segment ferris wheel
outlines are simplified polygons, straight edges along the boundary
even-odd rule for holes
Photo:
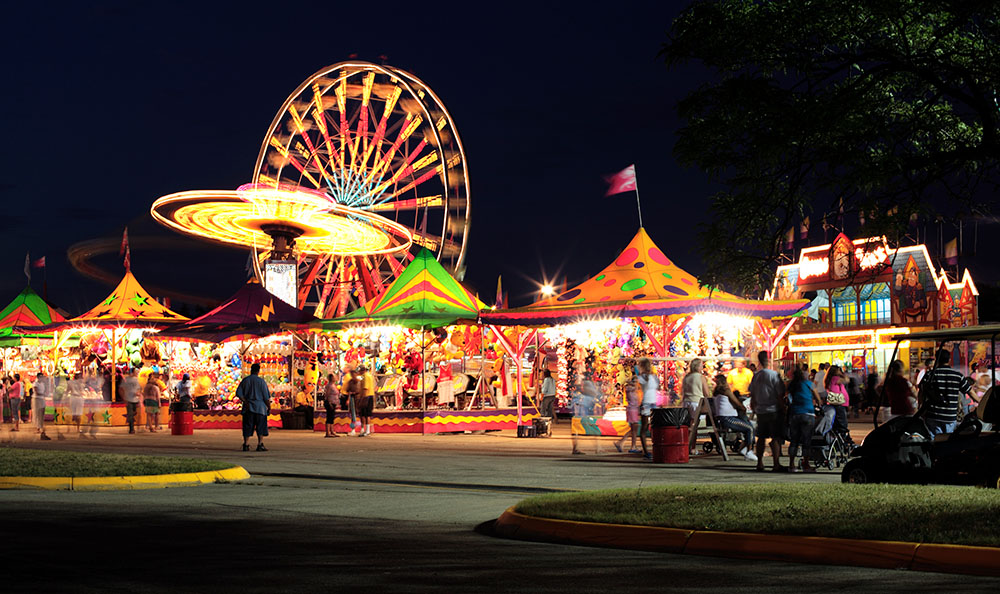
[[[329,66],[310,76],[285,100],[267,131],[254,168],[252,183],[258,188],[299,188],[326,195],[332,202],[372,218],[387,219],[404,228],[412,240],[407,249],[377,253],[353,251],[297,254],[299,307],[315,307],[317,316],[332,317],[360,305],[382,292],[401,271],[421,246],[431,250],[445,267],[462,277],[469,230],[469,183],[465,152],[451,116],[438,96],[417,77],[393,67],[352,60]],[[257,264],[268,255],[268,243],[253,244]]]

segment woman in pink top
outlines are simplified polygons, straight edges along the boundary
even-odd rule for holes
[[[835,411],[834,430],[841,434],[849,434],[849,430],[847,416],[847,409],[850,404],[847,390],[844,384],[845,375],[839,366],[834,365],[830,367],[825,379],[825,386],[827,394],[827,405],[833,406]]]

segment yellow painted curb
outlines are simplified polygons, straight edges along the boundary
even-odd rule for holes
[[[91,491],[98,490],[128,490],[162,488],[188,486],[224,481],[245,480],[251,475],[240,465],[228,469],[190,473],[132,476],[102,477],[0,477],[0,489],[27,489]]]
[[[511,506],[496,522],[494,528],[497,533],[506,537],[524,540],[555,541],[564,543],[678,553],[682,552],[693,530],[659,527],[628,526],[613,524],[591,523],[533,517],[518,513]]]
[[[911,568],[915,570],[945,572],[956,572],[990,576],[1000,575],[1000,548],[937,544],[919,544]]]
[[[512,507],[505,511],[494,524],[497,535],[515,539],[674,553],[834,565],[845,565],[994,576],[1000,576],[1000,548],[820,537],[722,532],[585,522],[544,518],[521,514]]]

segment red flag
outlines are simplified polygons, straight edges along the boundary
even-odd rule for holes
[[[635,164],[627,167],[614,175],[606,177],[605,181],[611,185],[604,196],[609,196],[629,191],[636,191],[636,185]]]
[[[124,256],[124,265],[127,272],[130,271],[130,250],[128,237],[127,226],[126,226],[123,233],[123,237],[121,246],[120,251],[120,256]]]
[[[33,261],[32,266],[32,267],[37,268],[42,268],[46,266],[46,260],[44,256],[40,258]]]

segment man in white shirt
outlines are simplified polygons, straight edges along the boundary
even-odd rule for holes
[[[137,370],[133,368],[123,382],[121,388],[122,396],[126,404],[126,411],[127,421],[129,425],[129,434],[135,434],[134,424],[138,410],[140,386],[137,376]]]
[[[829,365],[826,363],[820,363],[813,382],[814,386],[823,402],[826,402],[827,394],[826,396],[825,379]]]
[[[52,390],[51,380],[45,376],[44,371],[39,371],[36,378],[33,390],[32,401],[32,419],[37,431],[40,433],[40,440],[50,440],[51,438],[46,434],[44,426],[44,418],[47,400],[51,396]]]

